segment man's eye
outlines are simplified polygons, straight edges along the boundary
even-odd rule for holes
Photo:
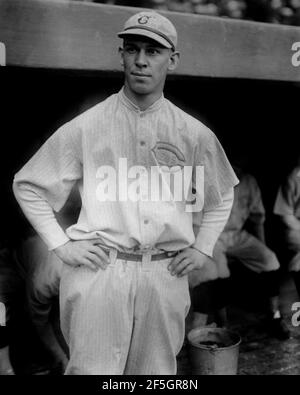
[[[155,55],[159,53],[159,51],[155,48],[148,48],[147,51],[148,54],[151,55]]]
[[[136,49],[133,47],[126,47],[126,51],[130,54],[132,54],[136,52]]]

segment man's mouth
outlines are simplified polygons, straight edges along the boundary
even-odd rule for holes
[[[150,77],[150,75],[148,74],[146,74],[138,72],[132,72],[131,74],[137,77]]]

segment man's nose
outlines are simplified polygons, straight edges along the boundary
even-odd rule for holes
[[[143,67],[147,66],[147,62],[146,55],[144,50],[140,50],[137,54],[136,59],[136,65],[139,67]]]

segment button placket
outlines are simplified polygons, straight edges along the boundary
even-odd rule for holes
[[[140,154],[143,155],[145,154],[143,153],[147,147],[147,142],[148,134],[146,130],[144,119],[146,117],[143,117],[141,118],[140,119],[138,133],[139,144],[140,148],[144,151]]]
[[[147,130],[146,124],[146,113],[139,113],[137,125],[137,131],[138,145],[137,149],[138,153],[139,163],[147,169],[148,175],[148,187],[149,185],[149,180],[150,174],[148,166],[148,152],[149,148],[147,143],[149,139],[150,135]],[[138,205],[139,205],[141,230],[141,244],[143,248],[151,246],[149,242],[149,235],[153,236],[153,232],[151,228],[151,219],[149,216],[147,201],[151,198],[150,192],[147,188],[148,196],[141,196],[142,200],[139,200]]]
[[[139,201],[140,213],[140,218],[141,240],[141,245],[147,247],[151,246],[151,250],[155,245],[155,240],[158,235],[157,233],[161,231],[157,229],[157,225],[155,219],[156,209],[156,205],[152,202],[148,200],[147,202]]]

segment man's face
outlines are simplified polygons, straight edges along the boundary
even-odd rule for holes
[[[163,90],[167,72],[176,68],[178,60],[178,53],[162,46],[160,44],[153,40],[138,36],[124,39],[123,48],[120,48],[120,52],[125,74],[125,85],[134,93],[138,95],[161,94]]]

